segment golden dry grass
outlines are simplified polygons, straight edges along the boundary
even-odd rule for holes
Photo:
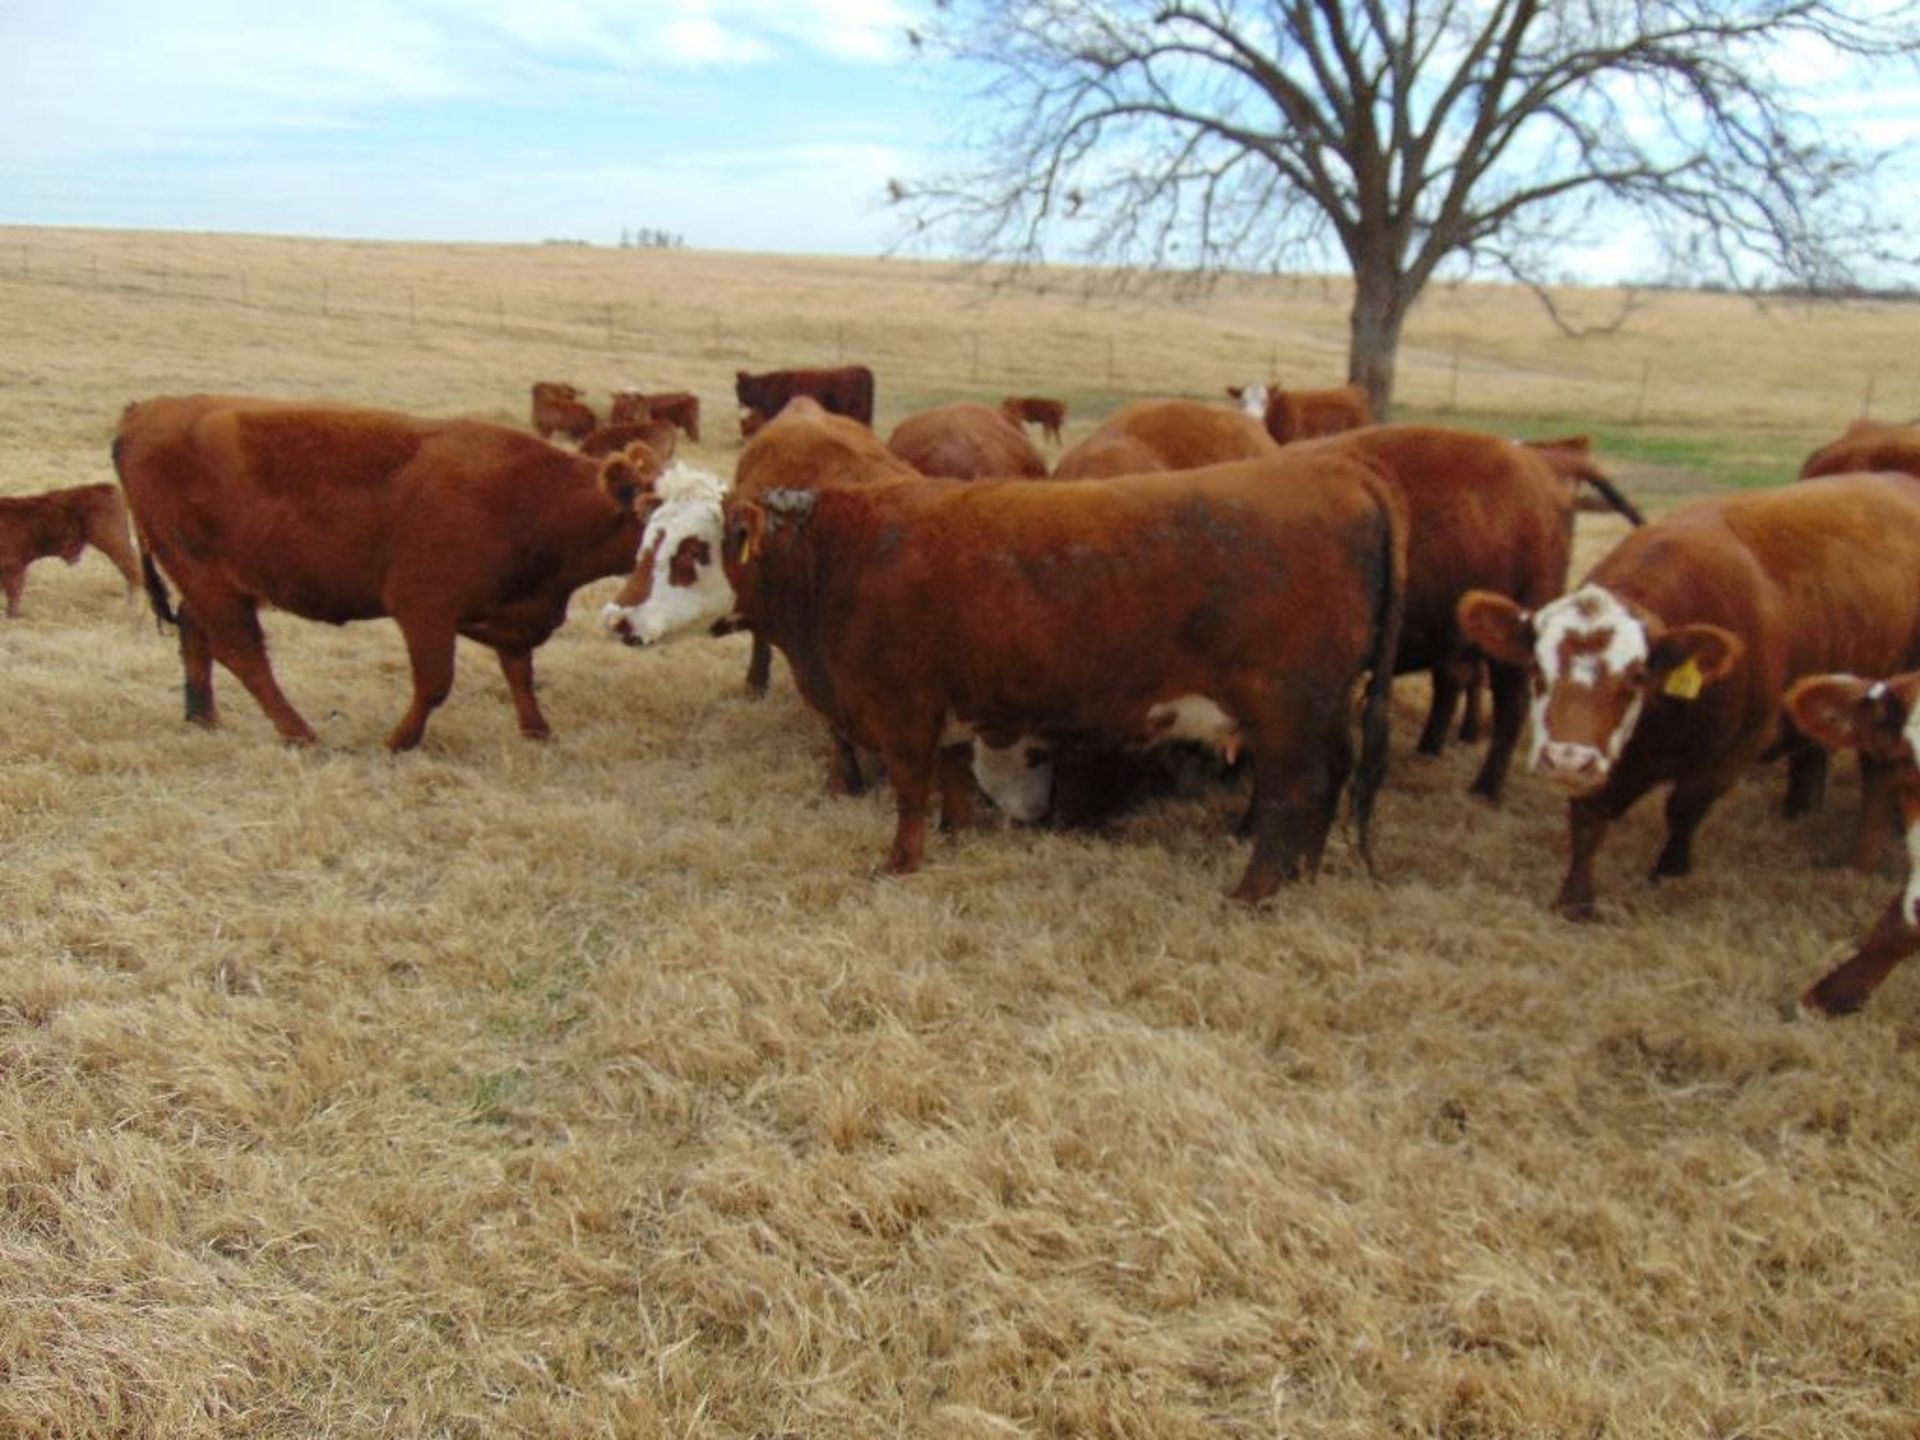
[[[1219,898],[1242,864],[1225,793],[1164,802],[1096,837],[989,828],[936,846],[918,877],[873,879],[890,830],[889,798],[824,795],[825,743],[783,676],[762,705],[741,698],[741,640],[629,654],[595,632],[596,586],[538,659],[554,743],[519,741],[491,658],[474,648],[423,752],[390,761],[379,744],[406,699],[404,658],[391,625],[329,628],[268,616],[280,676],[323,744],[290,753],[223,673],[224,731],[183,726],[174,648],[94,557],[30,573],[23,618],[0,626],[9,701],[0,752],[0,1434],[153,1436],[1198,1437],[1911,1437],[1920,1414],[1920,971],[1898,974],[1861,1018],[1790,1022],[1780,1004],[1847,943],[1899,881],[1821,868],[1842,840],[1852,783],[1811,823],[1778,820],[1779,773],[1758,773],[1707,822],[1697,877],[1648,889],[1659,807],[1638,810],[1602,852],[1603,918],[1576,929],[1544,913],[1564,860],[1561,807],[1519,776],[1498,812],[1464,797],[1477,755],[1410,756],[1423,687],[1403,681],[1395,763],[1379,812],[1380,884],[1337,842],[1322,880],[1249,914]],[[691,385],[720,419],[731,368],[831,357],[838,325],[879,372],[883,424],[914,398],[1048,389],[1089,400],[1109,389],[1209,391],[1276,349],[1334,364],[1340,317],[1308,287],[1181,308],[979,295],[940,267],[607,252],[409,248],[170,236],[0,234],[0,490],[104,479],[111,422],[128,397],[206,386],[519,419],[531,378]],[[1667,399],[1674,423],[1747,438],[1783,464],[1858,407],[1839,371],[1898,343],[1879,308],[1756,317],[1730,302],[1664,296],[1614,348],[1641,347],[1694,378]],[[1616,418],[1618,393],[1575,385],[1580,363],[1503,291],[1457,292],[1421,312],[1418,344],[1446,355],[1451,324],[1511,383],[1484,401],[1500,414]],[[505,318],[321,315],[267,305],[268,280],[324,269],[423,294],[500,290]],[[609,297],[658,320],[608,348],[593,309]],[[180,294],[186,275],[245,272],[250,304]],[[104,279],[115,261],[170,266],[168,293]],[[1701,482],[1641,467],[1628,480],[1656,504]],[[1155,337],[1097,375],[1110,332]],[[1582,518],[1585,560],[1619,530]],[[36,274],[8,273],[6,241],[27,244]]]

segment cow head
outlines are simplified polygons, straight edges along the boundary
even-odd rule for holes
[[[1269,390],[1268,384],[1250,383],[1245,385],[1231,385],[1225,388],[1236,406],[1245,413],[1263,421],[1266,413]]]
[[[1052,805],[1053,747],[1044,739],[1022,735],[1005,744],[994,744],[985,736],[977,736],[973,742],[971,766],[976,782],[1001,811],[1013,820],[1031,824],[1045,817]]]
[[[1920,670],[1882,680],[1869,680],[1845,674],[1818,675],[1801,679],[1788,690],[1784,702],[1793,723],[1808,737],[1829,748],[1858,750],[1863,757],[1894,765],[1894,790],[1900,806],[1912,863],[1900,913],[1909,926],[1920,926]]]
[[[1530,614],[1505,595],[1470,590],[1458,604],[1461,634],[1493,659],[1530,670],[1533,726],[1529,759],[1532,770],[1578,796],[1604,787],[1650,699],[1693,700],[1704,686],[1725,677],[1742,655],[1743,641],[1714,624],[1689,624],[1670,627],[1602,587],[1590,583]]]
[[[736,600],[720,561],[726,481],[710,472],[682,464],[674,466],[657,482],[640,541],[635,568],[613,601],[603,608],[602,621],[613,634],[629,644],[646,645],[703,627],[717,634],[730,627]]]

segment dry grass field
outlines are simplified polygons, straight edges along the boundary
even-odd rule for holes
[[[593,623],[613,581],[586,590],[538,663],[553,743],[520,741],[492,657],[473,647],[422,752],[391,760],[380,747],[408,692],[397,632],[266,617],[280,678],[323,742],[290,752],[223,671],[224,730],[184,726],[175,645],[93,556],[30,572],[23,615],[0,629],[0,1434],[29,1436],[1052,1437],[1449,1437],[1910,1437],[1920,1425],[1920,969],[1897,973],[1862,1016],[1832,1024],[1791,1018],[1784,1002],[1854,938],[1900,880],[1833,870],[1855,791],[1846,766],[1825,815],[1789,825],[1776,815],[1783,775],[1760,771],[1706,823],[1696,877],[1649,888],[1660,807],[1643,804],[1601,852],[1602,917],[1578,928],[1545,913],[1564,863],[1563,806],[1520,775],[1498,811],[1466,799],[1476,754],[1411,755],[1424,686],[1403,680],[1372,881],[1339,838],[1321,880],[1249,913],[1220,898],[1243,864],[1226,792],[1163,801],[1097,835],[986,828],[934,844],[923,874],[878,880],[891,801],[824,794],[825,740],[780,669],[765,703],[742,697],[743,639],[626,652]],[[1193,303],[997,290],[938,265],[574,249],[493,249],[0,230],[0,492],[110,479],[107,437],[128,398],[200,388],[306,395],[521,422],[531,379],[696,388],[709,406],[708,464],[731,464],[730,371],[848,357],[879,372],[882,424],[935,399],[1049,390],[1075,402],[1071,439],[1126,394],[1200,392],[1271,366],[1299,384],[1337,375],[1343,325],[1337,285],[1239,281]],[[1522,294],[1470,288],[1436,294],[1413,323],[1402,395],[1468,424],[1595,428],[1652,509],[1726,479],[1782,479],[1875,388],[1881,414],[1920,411],[1905,314],[1888,306],[1753,311],[1730,299],[1656,295],[1609,341],[1560,340]],[[1620,534],[1616,520],[1582,517],[1581,565]]]

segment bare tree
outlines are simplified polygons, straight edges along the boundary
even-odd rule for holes
[[[1556,275],[1556,255],[1633,213],[1685,275],[1745,288],[1784,282],[1818,291],[1849,282],[1862,262],[1892,254],[1866,184],[1882,156],[1824,132],[1806,106],[1808,79],[1920,53],[1913,0],[947,0],[937,0],[931,24],[909,38],[971,80],[961,169],[923,182],[895,181],[891,191],[922,232],[950,236],[978,259],[1029,263],[1064,245],[1084,259],[1200,274],[1279,265],[1339,249],[1354,275],[1349,374],[1386,414],[1401,330],[1410,308],[1435,273],[1500,273],[1539,288]]]

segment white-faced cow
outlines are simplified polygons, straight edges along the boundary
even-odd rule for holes
[[[1655,877],[1683,876],[1691,870],[1693,835],[1713,804],[1755,759],[1798,738],[1783,724],[1782,698],[1792,681],[1809,674],[1840,670],[1887,673],[1920,665],[1920,483],[1902,476],[1842,476],[1771,491],[1697,500],[1628,535],[1573,593],[1535,610],[1481,591],[1460,601],[1461,631],[1490,656],[1528,668],[1533,679],[1531,769],[1569,792],[1570,864],[1554,908],[1581,919],[1594,911],[1593,858],[1612,822],[1657,785],[1673,785],[1666,807],[1667,839],[1653,870]],[[1872,773],[1862,767],[1870,791],[1855,859],[1870,855],[1873,837]]]

